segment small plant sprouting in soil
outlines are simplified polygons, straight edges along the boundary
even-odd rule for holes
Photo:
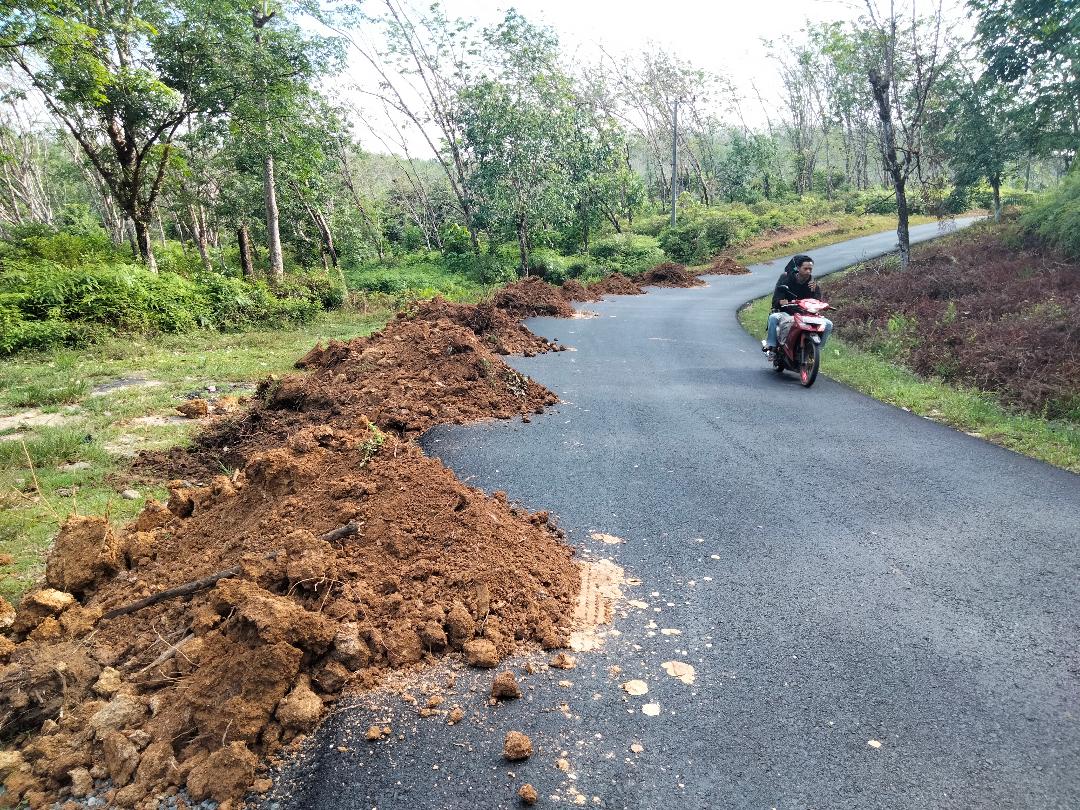
[[[358,449],[361,455],[360,467],[364,466],[375,456],[385,440],[385,434],[375,426],[371,424],[371,436],[360,445]]]

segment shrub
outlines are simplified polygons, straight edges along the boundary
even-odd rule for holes
[[[653,237],[631,233],[624,233],[610,236],[595,242],[589,252],[603,270],[615,270],[630,274],[642,272],[662,261],[664,257],[659,244]]]
[[[554,250],[547,248],[537,248],[530,253],[530,272],[541,277],[546,281],[553,284],[560,284],[569,277],[567,261]]]
[[[1027,234],[1038,238],[1074,259],[1080,258],[1080,172],[1074,172],[1020,217],[1020,228]]]

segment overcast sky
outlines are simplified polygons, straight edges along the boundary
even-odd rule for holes
[[[441,0],[449,17],[475,18],[485,25],[501,18],[507,8],[515,8],[531,21],[548,25],[556,31],[567,54],[588,61],[597,61],[602,48],[613,54],[633,53],[656,46],[676,53],[700,68],[728,77],[743,98],[742,111],[748,125],[762,126],[765,119],[753,90],[754,83],[768,104],[776,103],[780,84],[775,66],[770,60],[762,39],[778,40],[784,33],[796,37],[806,23],[856,19],[866,11],[865,0],[739,0],[735,2],[705,3],[693,0],[663,0],[649,3],[615,0]],[[963,0],[943,0],[944,17],[959,24],[964,31],[968,28]],[[930,13],[937,9],[937,0],[915,0],[921,13]],[[358,128],[357,134],[372,151],[386,151]],[[897,7],[910,9],[909,0],[896,0]],[[416,7],[423,8],[428,4],[423,0],[413,0]],[[355,79],[362,82],[362,71],[354,70]],[[876,0],[881,8],[887,8],[888,0]],[[370,12],[375,13],[376,3],[370,3]]]

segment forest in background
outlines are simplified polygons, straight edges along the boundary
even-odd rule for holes
[[[975,39],[957,41],[940,15],[917,16],[912,6],[868,4],[860,20],[812,26],[770,44],[784,97],[762,128],[745,125],[737,101],[745,91],[678,54],[655,50],[582,64],[568,60],[555,33],[511,10],[494,26],[446,17],[437,4],[421,11],[392,0],[359,6],[151,0],[122,3],[20,0],[0,10],[0,52],[5,56],[0,140],[0,353],[83,343],[105,332],[176,332],[296,323],[361,299],[390,303],[439,293],[463,299],[527,273],[553,280],[641,272],[666,259],[694,265],[771,230],[875,213],[898,216],[901,262],[907,262],[906,223],[910,215],[949,216],[967,209],[1034,203],[1019,226],[1073,255],[1080,253],[1080,193],[1069,177],[1080,135],[1080,12],[1064,0],[970,0]],[[362,64],[371,86],[345,86],[347,65]],[[385,146],[385,155],[361,148],[374,137]],[[678,221],[670,223],[671,198],[678,198]]]

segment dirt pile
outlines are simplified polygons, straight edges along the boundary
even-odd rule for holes
[[[508,285],[497,291],[492,300],[494,306],[505,311],[518,318],[541,316],[572,317],[573,309],[557,288],[537,277],[528,277]]]
[[[192,447],[144,455],[134,463],[137,471],[148,477],[184,479],[205,482],[220,470],[242,467],[254,453],[284,442],[287,437],[308,426],[324,425],[348,431],[366,417],[381,429],[405,438],[417,435],[436,424],[469,422],[484,418],[505,418],[542,412],[545,406],[557,403],[557,396],[507,365],[473,330],[447,320],[408,319],[401,315],[380,332],[364,338],[318,345],[296,363],[311,373],[263,381],[248,410],[216,420],[196,436]]]
[[[490,302],[483,302],[477,305],[454,303],[437,296],[432,300],[420,302],[410,314],[413,319],[429,321],[445,320],[471,330],[494,352],[501,355],[519,354],[527,357],[550,351],[562,351],[563,347],[531,332],[505,310]]]
[[[566,281],[558,288],[561,295],[568,301],[588,302],[589,301],[598,301],[602,298],[602,294],[595,289],[595,284],[588,287],[585,286],[575,279],[571,279]]]
[[[733,258],[726,256],[722,256],[716,258],[709,266],[705,274],[718,275],[743,275],[751,273],[747,268],[737,263]]]
[[[524,639],[552,647],[564,644],[579,583],[577,566],[544,512],[532,515],[462,484],[443,465],[357,416],[348,431],[323,424],[302,426],[281,443],[252,454],[243,470],[198,489],[173,485],[168,507],[152,502],[136,521],[115,532],[101,518],[75,518],[66,525],[48,561],[47,580],[75,592],[47,588],[23,599],[12,626],[6,664],[0,671],[0,735],[8,739],[29,731],[7,763],[8,802],[24,798],[33,808],[69,795],[84,795],[95,779],[111,779],[110,807],[156,807],[159,796],[171,787],[185,787],[193,800],[237,801],[254,782],[258,761],[298,735],[307,734],[346,685],[371,686],[386,672],[480,642],[498,660]],[[191,581],[191,592],[109,618],[111,611]],[[339,368],[356,357],[348,350],[339,363],[320,358],[321,368]]]
[[[608,295],[637,295],[644,294],[644,290],[635,281],[620,273],[612,273],[598,282],[588,285],[587,289],[590,293],[601,296]]]
[[[999,232],[986,228],[974,228],[955,237],[917,248],[906,274],[887,262],[875,261],[826,285],[830,301],[840,307],[833,316],[844,338],[866,348],[887,347],[889,354],[922,374],[939,377],[949,382],[993,392],[1005,402],[1050,418],[1080,419],[1080,323],[1073,315],[1080,300],[1080,266],[1038,246],[1017,248],[1006,243]]]
[[[656,266],[636,279],[639,284],[647,286],[687,288],[691,287],[704,286],[705,282],[691,274],[684,265],[671,262],[666,262]]]

